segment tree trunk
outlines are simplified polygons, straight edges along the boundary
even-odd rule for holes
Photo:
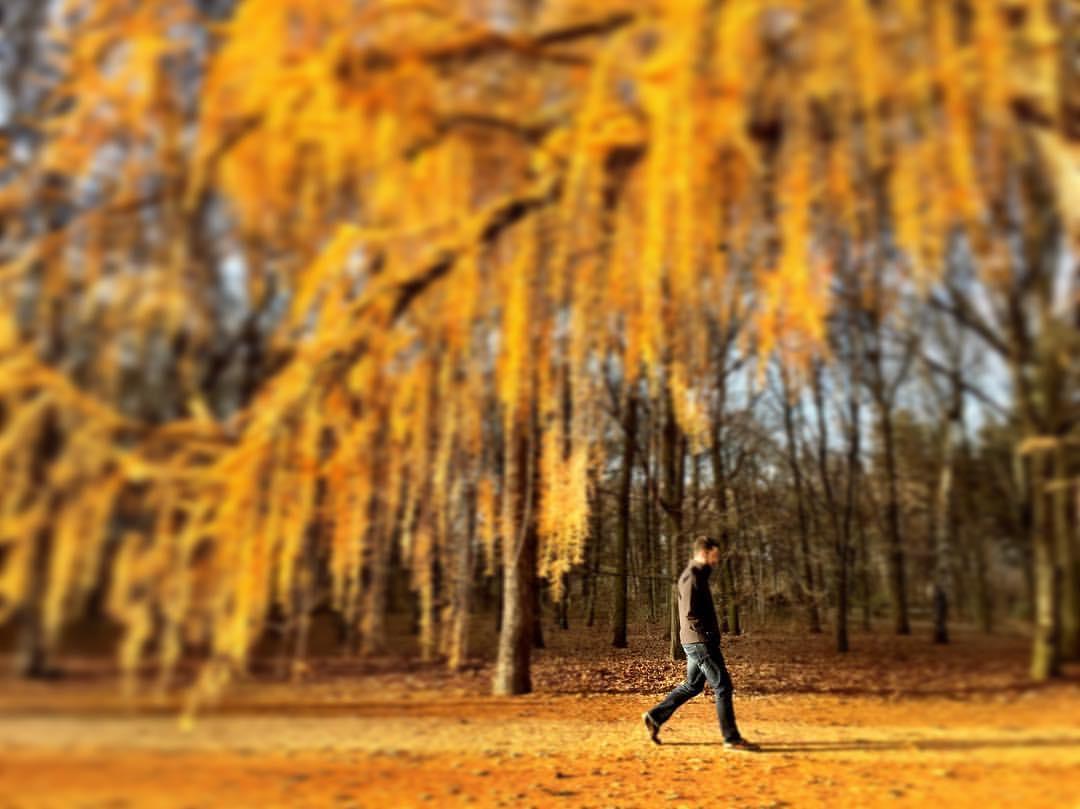
[[[838,564],[837,588],[838,608],[836,638],[838,652],[847,652],[850,648],[848,629],[848,618],[850,569],[854,552],[853,536],[855,529],[854,523],[858,516],[861,439],[861,408],[856,381],[852,380],[849,391],[849,409],[847,473],[847,482],[841,531]]]
[[[427,573],[421,576],[419,588],[419,639],[420,657],[423,662],[435,660],[440,621],[439,608],[436,598],[438,591],[438,582],[440,575],[437,545],[433,536],[431,557],[421,563],[428,567]]]
[[[636,441],[636,397],[628,390],[623,408],[622,425],[624,436],[623,463],[621,471],[618,499],[618,528],[616,538],[616,577],[614,589],[612,636],[612,645],[616,648],[627,648],[627,573],[631,520],[631,500],[634,456]]]
[[[1043,453],[1035,453],[1030,460],[1031,473],[1029,483],[1032,501],[1032,542],[1034,553],[1034,565],[1035,593],[1034,616],[1035,620],[1031,667],[1031,676],[1036,681],[1043,681],[1060,674],[1060,662],[1058,642],[1058,599],[1053,540],[1053,521],[1049,512],[1048,495],[1045,491],[1046,474],[1046,461]]]
[[[820,365],[814,368],[813,381],[813,392],[818,429],[817,459],[824,497],[824,505],[829,515],[832,532],[836,565],[835,570],[836,604],[836,647],[839,654],[849,651],[847,611],[848,605],[848,570],[852,517],[856,494],[856,482],[859,459],[859,426],[860,412],[859,401],[855,381],[851,383],[848,400],[849,416],[847,466],[847,484],[843,506],[843,515],[839,514],[840,504],[836,495],[830,471],[828,454],[829,434],[826,404],[821,377],[822,371]]]
[[[32,544],[29,563],[29,583],[27,600],[16,610],[17,646],[14,661],[14,671],[17,676],[28,678],[41,678],[48,674],[48,656],[46,648],[41,606],[44,598],[47,555],[50,538],[47,530],[38,531],[38,540]]]
[[[959,403],[954,401],[951,411],[943,427],[942,440],[940,451],[940,469],[932,511],[932,520],[934,540],[933,607],[933,641],[937,644],[949,643],[948,624],[949,595],[948,591],[953,569],[953,534],[954,522],[951,505],[953,478],[953,448],[960,432]]]
[[[545,582],[535,577],[534,576],[533,593],[532,632],[532,644],[534,649],[541,649],[545,648],[542,622],[543,608],[543,596],[545,589]]]
[[[987,634],[993,633],[993,603],[991,597],[991,590],[988,578],[988,565],[986,555],[986,542],[981,532],[977,532],[974,538],[975,546],[974,596],[976,618],[981,631]]]
[[[44,613],[48,572],[52,543],[52,529],[47,527],[38,531],[26,560],[27,594],[16,612],[17,642],[14,659],[14,670],[17,675],[28,678],[40,678],[50,675],[51,638],[47,637]],[[51,467],[62,447],[64,438],[56,412],[50,409],[44,420],[32,457],[30,475],[36,485],[44,487]]]
[[[476,525],[476,487],[469,483],[465,496],[466,518],[466,533],[456,544],[455,553],[455,570],[447,655],[448,667],[454,671],[460,670],[468,657],[469,651],[468,641],[472,600],[473,572],[474,565],[473,548]]]
[[[803,579],[801,597],[806,613],[807,626],[810,633],[817,634],[822,632],[820,617],[816,600],[815,587],[809,543],[809,527],[803,480],[794,427],[794,406],[791,400],[792,391],[789,386],[786,369],[781,368],[782,389],[783,400],[782,404],[789,465],[792,473],[795,492]]]
[[[532,501],[533,478],[534,432],[530,419],[521,419],[512,426],[514,434],[506,444],[509,449],[507,461],[509,506],[513,515],[513,536],[503,538],[503,605],[493,689],[495,695],[511,695],[529,693],[532,689],[530,668],[537,553],[537,540],[534,505]]]
[[[722,610],[721,631],[735,635],[741,635],[741,625],[739,612],[736,567],[731,538],[731,507],[732,493],[727,484],[726,474],[722,468],[720,478],[723,482],[723,497],[720,501],[722,518],[720,535],[723,558],[719,572],[722,585]]]
[[[595,612],[598,583],[598,578],[600,547],[603,535],[603,500],[598,488],[596,493],[594,505],[593,535],[587,547],[588,570],[586,580],[588,584],[588,589],[586,597],[585,616],[586,626],[591,628],[595,622]]]
[[[858,550],[860,561],[858,573],[860,578],[862,610],[862,630],[869,632],[872,627],[871,594],[870,575],[869,545],[866,534],[866,522],[861,502],[856,509],[855,517],[857,522],[858,541],[859,545]]]
[[[662,434],[663,488],[664,511],[669,545],[669,570],[671,577],[669,601],[669,650],[672,661],[685,660],[685,653],[680,642],[677,583],[681,562],[680,540],[682,531],[682,513],[681,509],[683,461],[684,451],[681,434],[675,419],[669,392],[665,401],[664,425]]]
[[[557,605],[557,616],[559,629],[564,630],[569,630],[569,618],[570,580],[569,573],[564,573],[562,576],[561,596]]]
[[[971,612],[981,631],[989,635],[993,630],[993,607],[991,587],[988,578],[988,539],[985,532],[977,526],[967,527],[967,515],[975,515],[979,509],[972,496],[973,492],[969,470],[962,481],[957,481],[957,492],[960,514],[955,523],[957,530],[956,535],[967,549],[971,559],[971,580],[965,588],[971,604]],[[961,458],[965,460],[964,469],[970,469],[971,450],[963,431],[961,437]],[[1009,510],[1013,514],[1015,497],[1010,487]]]
[[[1052,495],[1053,511],[1053,529],[1055,540],[1055,553],[1060,585],[1059,602],[1059,647],[1060,659],[1064,662],[1080,660],[1080,569],[1073,545],[1073,537],[1069,521],[1069,479],[1064,447],[1059,444],[1053,452],[1054,476],[1054,490]]]
[[[726,618],[727,630],[730,634],[738,636],[742,634],[738,597],[735,558],[728,554],[723,567],[726,577],[726,588],[727,592],[726,611]],[[731,551],[725,551],[726,555]]]
[[[848,575],[849,567],[847,554],[838,559],[836,576],[837,598],[836,639],[836,648],[838,653],[847,653],[850,649],[848,626],[848,603],[849,599],[848,584]]]
[[[645,560],[643,567],[646,577],[643,581],[646,596],[649,624],[656,621],[657,613],[654,584],[656,571],[652,525],[652,503],[646,492],[642,500],[642,511],[643,545]]]
[[[755,581],[757,616],[758,625],[764,626],[766,617],[765,570],[766,548],[764,527],[759,515],[756,490],[756,474],[749,484],[749,525],[755,527],[751,529],[755,538],[758,557],[756,568],[757,576]]]
[[[736,599],[734,572],[731,557],[730,526],[730,492],[719,439],[720,430],[716,429],[717,438],[712,445],[711,458],[713,470],[714,496],[719,516],[719,535],[722,557],[717,576],[720,587],[720,613],[718,617],[722,633],[740,634],[738,611]]]
[[[377,655],[385,653],[387,646],[387,614],[389,606],[390,562],[391,550],[397,530],[391,532],[379,527],[374,527],[370,529],[369,540],[371,544],[368,585],[364,593],[364,603],[361,621],[361,654],[366,655]]]
[[[299,682],[302,676],[303,664],[308,655],[312,617],[315,605],[315,586],[317,526],[313,525],[307,529],[304,554],[305,563],[302,569],[298,572],[294,586],[294,596],[295,602],[293,622],[295,633],[292,646],[292,657],[290,669],[290,678],[293,683]]]
[[[889,578],[889,593],[893,612],[894,630],[898,635],[907,635],[911,633],[908,611],[905,559],[900,524],[900,510],[895,449],[895,439],[890,404],[879,401],[879,417],[885,464],[887,497],[886,512],[887,535],[889,544],[887,558]]]

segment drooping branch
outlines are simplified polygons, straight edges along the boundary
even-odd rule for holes
[[[435,45],[409,50],[390,50],[380,47],[366,48],[344,57],[336,71],[341,79],[359,78],[359,74],[393,70],[407,60],[418,60],[443,69],[447,69],[496,55],[509,54],[530,60],[569,64],[588,63],[588,59],[571,55],[556,49],[585,40],[613,33],[630,25],[637,18],[632,12],[620,11],[595,19],[550,29],[533,35],[505,34],[485,27],[457,37],[449,37]]]
[[[404,315],[414,300],[433,284],[448,274],[463,254],[471,250],[490,246],[502,233],[534,211],[552,203],[558,198],[561,183],[555,180],[532,192],[501,201],[481,216],[476,238],[473,242],[441,251],[437,257],[408,279],[395,285],[394,302],[390,310],[390,324],[394,323]]]

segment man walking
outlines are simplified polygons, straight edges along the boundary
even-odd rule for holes
[[[715,539],[701,535],[694,541],[694,556],[680,575],[678,582],[678,609],[680,629],[680,641],[687,655],[687,680],[675,688],[658,704],[641,716],[653,742],[660,745],[659,729],[679,707],[702,691],[707,680],[715,693],[716,709],[725,749],[750,751],[759,750],[758,746],[742,738],[737,728],[732,701],[733,686],[721,652],[719,627],[709,585],[711,569],[719,563],[719,545]]]

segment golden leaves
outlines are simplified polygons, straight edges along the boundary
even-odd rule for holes
[[[497,541],[499,534],[499,512],[494,483],[490,475],[485,475],[479,479],[477,491],[477,501],[476,505],[481,549],[483,553],[484,570],[486,575],[495,575],[497,568]]]
[[[932,238],[928,224],[923,222],[925,204],[923,195],[929,178],[924,170],[925,150],[921,143],[899,145],[893,160],[893,166],[890,176],[891,201],[897,243],[906,253],[920,285],[925,285],[927,278],[927,270],[941,254],[937,250],[924,251],[924,239]]]
[[[113,608],[128,628],[124,664],[135,667],[161,608],[170,626],[160,649],[166,667],[177,660],[184,626],[201,626],[220,659],[239,667],[274,603],[291,615],[317,564],[328,564],[332,602],[352,617],[370,544],[400,534],[428,609],[435,595],[426,556],[465,541],[461,480],[476,481],[477,528],[488,571],[495,572],[495,545],[520,533],[499,466],[497,416],[523,428],[534,401],[540,414],[540,572],[556,579],[580,558],[588,513],[589,474],[603,463],[598,378],[605,361],[618,354],[623,384],[635,384],[642,369],[669,387],[678,424],[700,450],[710,434],[704,400],[712,330],[734,308],[753,311],[757,351],[797,364],[824,349],[834,243],[875,239],[890,226],[921,283],[933,282],[951,228],[980,226],[985,199],[1002,185],[993,167],[1013,132],[1009,101],[1021,89],[1055,121],[1059,78],[1052,57],[1058,36],[1039,3],[1029,3],[1026,28],[1011,38],[993,3],[975,3],[971,40],[957,32],[951,4],[858,0],[773,7],[758,0],[680,0],[640,11],[624,35],[589,38],[553,52],[523,32],[501,32],[459,17],[453,3],[311,3],[298,0],[244,0],[211,40],[180,3],[100,0],[73,34],[58,98],[70,101],[45,127],[45,145],[24,186],[4,195],[4,211],[73,207],[90,188],[103,204],[28,242],[0,278],[41,280],[40,310],[55,303],[84,333],[101,336],[88,372],[94,395],[33,358],[7,296],[0,310],[0,397],[12,415],[0,428],[0,467],[17,483],[0,496],[0,537],[9,549],[1,585],[10,605],[28,597],[27,569],[40,531],[54,532],[47,615],[53,632],[74,609],[106,537],[107,515],[128,486],[144,490],[154,528],[120,539]],[[260,323],[285,310],[264,348],[278,362],[227,428],[214,422],[213,390],[200,390],[200,357],[214,328],[210,289],[216,249],[244,256],[245,315]],[[117,413],[126,356],[149,354],[153,343],[180,345],[181,406],[195,417],[154,430]],[[1035,137],[1075,234],[1076,151],[1050,126]],[[48,472],[47,492],[31,492],[32,438],[55,416],[68,443]],[[198,99],[186,98],[168,63],[181,58],[204,67]],[[86,283],[84,303],[71,303],[74,280]],[[221,668],[204,673],[208,690],[223,677]],[[310,562],[309,541],[327,554]]]
[[[881,94],[880,64],[877,31],[868,0],[846,0],[845,9],[850,31],[853,63],[852,69],[856,103],[866,125],[866,146],[870,165],[876,167],[880,164],[882,152],[877,112]]]
[[[675,361],[671,366],[669,383],[672,404],[676,422],[690,441],[692,454],[700,453],[712,444],[712,425],[702,392],[690,385],[687,370],[683,362]]]
[[[661,360],[664,329],[662,288],[669,262],[671,227],[671,186],[673,149],[671,125],[674,119],[673,97],[663,80],[674,68],[662,73],[650,72],[650,81],[643,90],[644,102],[650,117],[650,143],[644,170],[644,214],[642,255],[635,263],[635,276],[640,302],[632,324],[638,331],[636,337],[642,363],[651,370],[657,369]],[[677,65],[674,54],[668,53],[664,62]],[[638,369],[633,366],[627,370],[632,379]]]
[[[361,244],[361,233],[355,225],[346,223],[339,226],[313,263],[305,270],[300,273],[295,283],[296,289],[291,305],[289,325],[292,330],[303,327],[303,319],[310,317],[312,304],[318,294],[325,295],[328,304],[339,300],[333,287],[344,276],[350,256]]]
[[[1067,143],[1059,133],[1039,130],[1034,136],[1047,174],[1051,179],[1058,201],[1058,207],[1062,213],[1066,229],[1074,243],[1074,249],[1080,250],[1080,145]]]
[[[588,444],[582,441],[573,442],[568,453],[560,420],[556,419],[555,423],[543,433],[540,470],[540,510],[537,527],[541,539],[537,572],[551,581],[556,599],[561,594],[562,574],[581,561],[588,529],[589,508],[588,503]]]
[[[804,362],[825,348],[825,319],[829,304],[828,265],[823,259],[815,259],[815,242],[811,219],[811,211],[816,196],[807,149],[795,145],[787,154],[777,191],[780,206],[779,227],[781,242],[779,258],[774,268],[766,269],[758,280],[761,298],[756,324],[759,355],[766,356],[776,348],[787,361]]]
[[[526,227],[525,232],[515,241],[516,255],[508,269],[507,290],[501,318],[502,323],[497,380],[498,395],[504,409],[508,423],[520,417],[525,396],[529,393],[531,347],[530,310],[530,290],[533,274],[536,270],[536,234],[533,227]]]

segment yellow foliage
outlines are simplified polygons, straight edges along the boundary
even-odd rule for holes
[[[769,2],[546,3],[533,31],[505,31],[452,3],[241,1],[227,22],[208,24],[189,3],[71,0],[77,14],[56,31],[58,72],[39,152],[0,193],[0,215],[13,222],[0,267],[0,467],[10,484],[0,495],[0,602],[5,610],[38,597],[51,638],[77,613],[110,542],[116,544],[108,609],[126,628],[121,662],[134,672],[157,631],[162,666],[173,667],[193,637],[213,651],[191,704],[213,693],[243,662],[273,606],[290,615],[308,603],[315,565],[328,564],[331,600],[350,618],[359,606],[368,543],[398,537],[423,601],[425,645],[431,647],[434,594],[429,558],[464,540],[462,480],[476,481],[476,527],[488,572],[496,570],[496,545],[520,534],[498,458],[508,435],[538,420],[540,572],[556,584],[581,557],[587,530],[590,475],[603,465],[604,364],[615,358],[627,386],[643,372],[670,392],[677,422],[699,451],[707,443],[712,328],[752,311],[755,350],[799,367],[824,351],[835,244],[868,242],[890,229],[923,288],[940,274],[946,237],[959,227],[975,234],[1005,192],[1004,158],[1028,140],[1036,144],[1065,219],[1077,234],[1077,158],[1061,128],[1059,34],[1043,3],[1027,2],[1023,26],[1011,31],[995,2],[971,3],[971,31],[959,31],[951,3]],[[223,326],[222,261],[239,260],[240,327]],[[1011,109],[1020,92],[1043,121],[1033,138]],[[43,596],[30,578],[43,539],[52,544]],[[984,257],[1004,255],[1000,238],[973,240]],[[57,443],[44,471],[35,444],[45,434]],[[85,358],[56,357],[59,343],[84,347]],[[144,527],[116,537],[119,512]]]

